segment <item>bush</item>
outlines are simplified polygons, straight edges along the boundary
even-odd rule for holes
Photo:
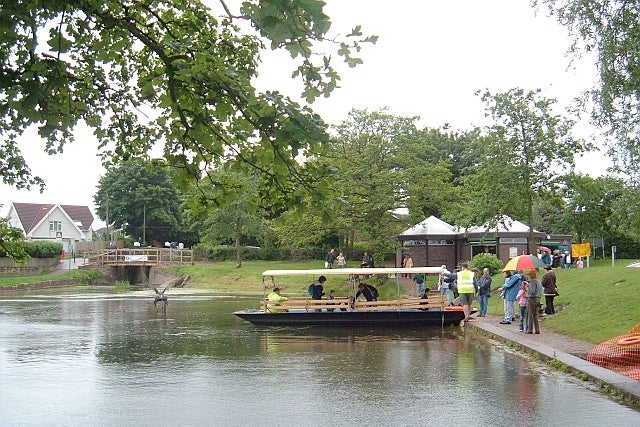
[[[33,258],[53,258],[58,257],[61,255],[63,248],[62,244],[58,242],[40,241],[42,242],[25,242],[25,249],[28,254]]]
[[[210,245],[206,243],[199,243],[194,249],[194,255],[196,259],[210,261],[221,261],[236,260],[235,246],[223,245]],[[264,260],[268,261],[279,260],[287,260],[291,258],[288,250],[284,249],[271,247],[267,248],[249,246],[241,248],[241,257],[243,261],[256,260]]]
[[[82,269],[82,270],[78,269],[73,271],[73,277],[78,279],[80,283],[86,285],[91,284],[91,279],[102,277],[102,273],[96,270]]]
[[[496,255],[487,253],[480,253],[473,257],[469,264],[469,269],[477,268],[481,272],[484,268],[489,268],[491,275],[497,274],[503,267],[503,263]]]
[[[62,243],[57,242],[45,241],[29,241],[27,242],[23,242],[22,245],[29,257],[34,258],[55,258],[60,256],[63,248]],[[2,251],[0,249],[0,257],[4,257],[7,255]]]

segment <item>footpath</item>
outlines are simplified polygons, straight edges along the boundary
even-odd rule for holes
[[[560,363],[573,374],[580,377],[585,376],[592,382],[607,392],[616,394],[635,407],[640,407],[640,382],[594,364],[586,360],[587,355],[594,345],[574,339],[544,328],[544,320],[541,321],[541,334],[528,334],[518,331],[517,321],[509,325],[503,325],[499,323],[502,317],[489,315],[485,317],[477,317],[473,315],[466,327],[472,332],[523,350],[528,353],[536,355],[542,360],[546,362],[556,361]]]

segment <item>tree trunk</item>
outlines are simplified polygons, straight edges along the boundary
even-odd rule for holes
[[[527,202],[527,216],[529,228],[529,235],[528,240],[529,240],[528,244],[529,254],[536,255],[537,253],[535,239],[534,235],[533,218],[533,203],[532,196],[529,194]]]
[[[241,227],[240,225],[240,221],[239,219],[236,223],[235,231],[235,241],[236,263],[236,268],[241,268],[242,266],[241,253],[241,235],[240,231]]]

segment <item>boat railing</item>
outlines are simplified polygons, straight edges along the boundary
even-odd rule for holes
[[[445,296],[438,295],[427,298],[429,299],[415,298],[402,298],[397,300],[375,301],[357,301],[354,306],[355,311],[370,311],[391,310],[395,309],[399,310],[412,309],[444,309],[447,301]]]
[[[265,312],[273,311],[304,310],[308,311],[323,310],[346,310],[350,308],[350,302],[349,298],[337,298],[329,300],[316,300],[308,298],[290,298],[285,301],[270,301],[266,299],[263,300],[263,308]]]
[[[316,311],[324,310],[329,311],[371,311],[417,309],[445,309],[447,302],[446,297],[441,295],[434,295],[427,299],[417,298],[403,298],[396,300],[366,301],[357,301],[352,305],[349,298],[337,298],[330,300],[316,300],[308,298],[290,298],[285,301],[275,301],[263,300],[263,310],[266,312],[279,312],[295,310]]]

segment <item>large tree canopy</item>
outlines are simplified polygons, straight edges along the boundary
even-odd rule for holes
[[[200,241],[216,245],[233,243],[236,256],[236,264],[238,268],[242,266],[241,247],[252,240],[257,241],[267,233],[264,224],[264,213],[257,200],[257,187],[258,179],[256,173],[242,174],[234,170],[234,163],[230,163],[210,173],[210,178],[214,179],[213,184],[208,180],[197,187],[192,189],[195,193],[186,195],[183,206],[185,216],[189,223],[192,230],[198,234]],[[224,200],[224,193],[236,195],[229,201]],[[209,203],[210,200],[216,201],[221,200],[225,202],[221,204]]]
[[[253,86],[261,47],[268,44],[272,49],[286,49],[299,65],[292,73],[304,82],[303,96],[309,101],[321,95],[328,96],[339,80],[329,53],[317,55],[318,44],[327,40],[331,22],[323,12],[324,1],[316,0],[244,0],[236,12],[223,1],[209,2],[220,10],[215,13],[197,0],[64,0],[55,1],[18,0],[0,4],[0,169],[3,182],[20,188],[43,184],[42,180],[31,172],[15,142],[28,126],[37,126],[51,153],[62,151],[65,143],[73,140],[73,129],[81,121],[93,128],[105,160],[114,161],[145,155],[154,144],[163,144],[165,159],[191,176],[201,177],[203,171],[231,159],[238,159],[248,168],[258,169],[262,173],[263,195],[282,194],[312,184],[313,178],[299,173],[296,159],[325,139],[325,127],[318,115],[275,92],[258,93]],[[360,49],[360,41],[375,41],[375,37],[364,38],[357,27],[342,42],[331,36],[331,43],[351,67],[361,62],[351,54]]]
[[[560,23],[568,27],[575,39],[570,51],[579,55],[583,50],[596,52],[600,81],[596,88],[586,95],[594,104],[593,116],[597,124],[609,132],[613,139],[609,145],[610,153],[621,171],[625,173],[637,185],[640,181],[640,83],[640,2],[634,1],[567,0],[534,0],[534,4],[539,3],[547,5],[552,13],[556,15]]]
[[[180,206],[182,202],[182,198],[172,184],[170,171],[165,167],[156,163],[134,159],[121,163],[118,167],[110,168],[104,176],[100,179],[98,189],[94,199],[99,217],[107,222],[108,226],[118,228],[126,228],[125,232],[134,238],[148,242],[181,241],[185,237],[181,235],[181,219]]]
[[[543,97],[539,90],[526,92],[518,87],[503,93],[492,94],[488,91],[481,95],[489,114],[494,121],[484,141],[486,158],[478,158],[477,172],[466,177],[466,188],[471,195],[464,207],[460,209],[460,216],[466,216],[465,225],[476,224],[497,219],[506,214],[516,218],[526,218],[531,232],[529,241],[531,253],[535,252],[533,247],[534,211],[534,201],[548,197],[557,191],[565,173],[573,168],[575,155],[584,151],[587,146],[572,135],[573,121],[554,112],[555,100]]]

